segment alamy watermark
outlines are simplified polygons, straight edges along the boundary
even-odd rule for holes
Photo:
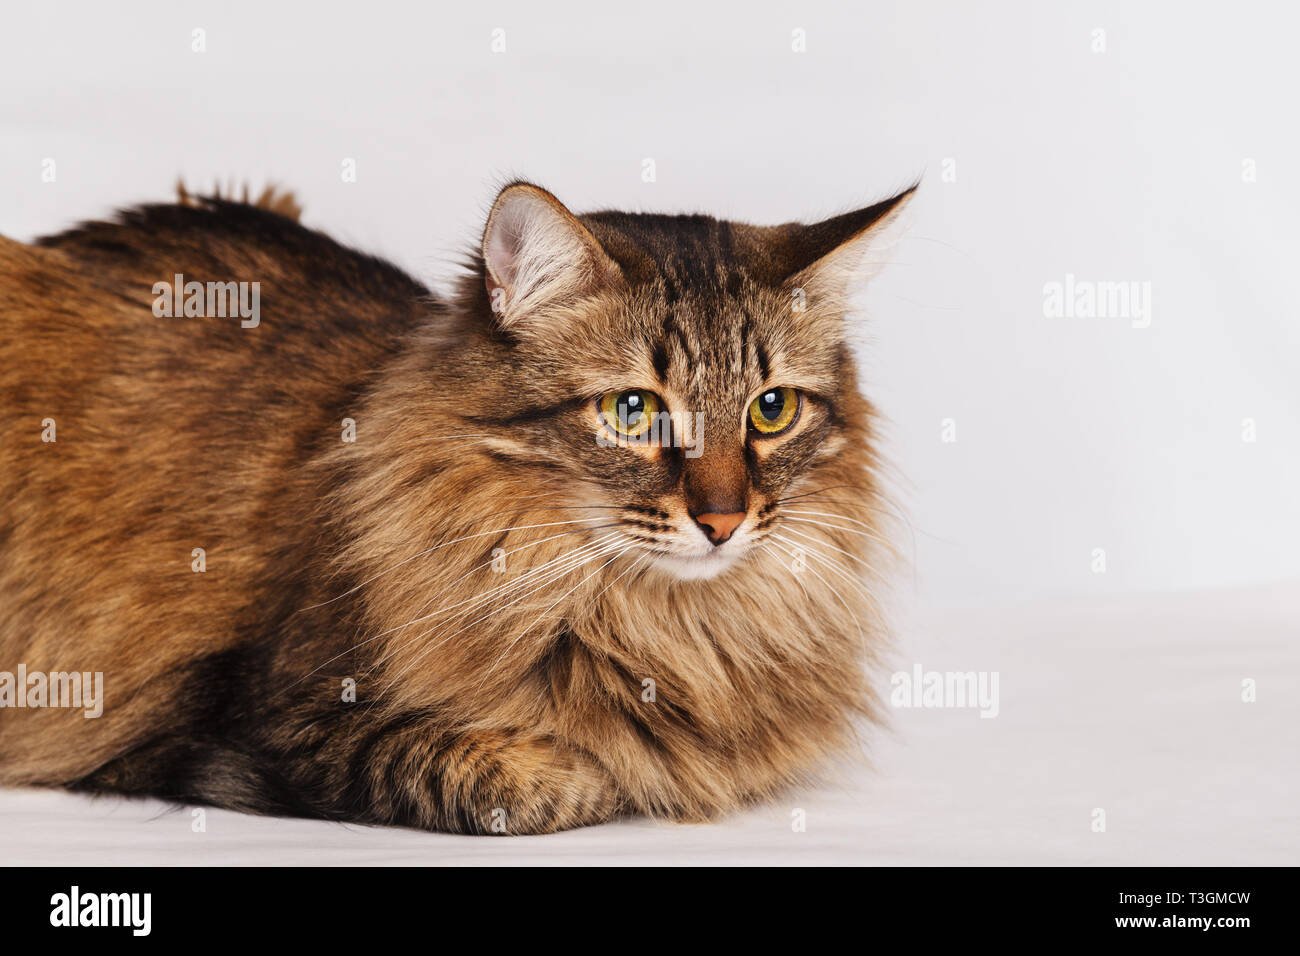
[[[660,411],[652,415],[650,425],[643,431],[631,436],[620,433],[611,423],[607,423],[605,413],[599,412],[600,426],[596,431],[596,442],[601,447],[682,447],[685,458],[698,458],[703,452],[703,412],[689,413]]]
[[[212,318],[238,317],[242,328],[256,328],[260,323],[260,282],[210,282],[186,281],[182,273],[175,273],[172,284],[162,281],[154,283],[152,290],[154,295],[153,314],[157,317],[189,317]]]
[[[83,708],[85,718],[97,718],[102,715],[104,703],[104,677],[102,672],[54,672],[28,671],[25,664],[19,664],[16,672],[0,671],[0,708]]]
[[[999,672],[953,672],[925,671],[920,663],[915,663],[911,671],[894,672],[890,680],[891,687],[890,706],[902,708],[979,709],[981,718],[995,718],[999,712]]]
[[[1043,311],[1046,318],[1069,318],[1129,319],[1133,328],[1148,328],[1151,323],[1151,283],[1147,281],[1098,281],[1077,279],[1073,273],[1067,273],[1063,281],[1049,281],[1043,285]]]
[[[50,898],[51,910],[49,921],[52,927],[119,927],[130,928],[134,936],[148,936],[151,931],[151,892],[103,893],[83,892],[79,886],[73,885],[68,893],[56,893]]]

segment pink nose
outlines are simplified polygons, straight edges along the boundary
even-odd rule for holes
[[[746,516],[746,511],[726,514],[707,513],[693,516],[693,518],[715,545],[719,545],[727,541],[735,530],[744,520]]]

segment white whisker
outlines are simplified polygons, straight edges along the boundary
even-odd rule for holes
[[[416,611],[416,616],[404,624],[396,626],[367,638],[351,646],[330,658],[309,672],[285,687],[281,692],[286,691],[312,676],[335,661],[382,637],[434,617],[448,609],[442,609],[428,615],[420,616],[433,601],[456,584],[478,571],[493,564],[498,559],[493,557],[461,575],[437,592]],[[540,540],[504,552],[500,557],[504,558],[538,546],[564,536],[582,533],[586,528],[556,533]]]
[[[635,543],[623,547],[606,562],[586,577],[554,602],[526,628],[520,632],[484,675],[477,688],[481,690],[483,684],[495,669],[524,636],[566,597],[570,595],[585,583],[628,551],[635,547]]]
[[[394,677],[383,689],[371,705],[372,706],[412,667],[437,647],[479,623],[517,604],[530,595],[552,583],[571,571],[610,552],[606,550],[585,556],[575,564],[568,565],[531,590],[500,608],[496,608],[447,636],[425,648]],[[433,627],[405,643],[403,648],[438,629]],[[381,662],[377,661],[370,669],[372,671]],[[615,548],[622,546],[616,542]]]
[[[351,594],[363,587],[403,566],[411,561],[445,547],[464,541],[488,535],[506,533],[534,528],[564,525],[592,521],[607,520],[603,517],[593,517],[512,527],[481,532],[454,539],[429,548],[405,559],[392,567],[365,580],[332,599],[300,609],[295,614],[325,606]]]
[[[878,572],[867,562],[856,555],[835,546],[826,541],[819,539],[795,529],[785,528],[790,534],[794,534],[820,545],[830,548],[858,562],[868,569],[872,574],[878,576]]]
[[[857,590],[869,604],[878,609],[878,605],[874,596],[866,586],[860,574],[854,574],[851,569],[843,565],[828,555],[807,544],[794,541],[779,534],[772,535],[794,549],[816,556],[827,570],[831,571]]]
[[[838,514],[790,509],[784,509],[778,514],[791,514],[817,516],[836,519],[846,521],[870,529],[874,527],[869,523],[843,515]]]
[[[581,546],[526,572],[516,579],[491,588],[485,592],[434,612],[423,619],[429,619],[449,612],[464,605],[470,605],[459,615],[462,617],[498,598],[504,597],[535,582],[538,577],[546,577],[534,591],[563,576],[587,558],[598,556],[603,548],[608,547],[617,534],[615,533]],[[432,633],[436,632],[441,625],[435,625],[381,656],[371,664],[366,673],[371,673],[381,664],[407,646]],[[496,612],[491,612],[478,620],[484,620]]]
[[[807,567],[841,603],[853,618],[858,629],[860,639],[866,639],[862,628],[861,623],[856,614],[845,600],[838,590],[831,583],[821,576],[810,562]],[[791,554],[792,559],[795,556]],[[816,557],[822,557],[820,554]]]

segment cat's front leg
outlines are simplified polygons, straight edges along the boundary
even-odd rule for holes
[[[590,756],[546,737],[477,732],[460,737],[442,755],[438,782],[448,808],[453,808],[465,832],[504,834],[530,834],[554,832],[608,821],[619,812],[621,801],[613,777]]]
[[[618,815],[624,803],[612,777],[593,757],[549,737],[529,732],[475,730],[416,741],[408,731],[378,744],[366,761],[368,816],[377,821],[459,833],[514,835],[549,833],[608,821]]]

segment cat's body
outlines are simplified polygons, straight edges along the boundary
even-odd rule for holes
[[[839,255],[897,206],[896,200],[819,226],[760,229],[699,218],[596,214],[577,220],[535,187],[514,186],[499,199],[483,252],[455,298],[442,302],[401,272],[269,211],[233,202],[148,207],[27,246],[0,238],[0,671],[104,673],[103,717],[70,708],[0,706],[0,782],[146,794],[249,810],[473,832],[542,832],[603,821],[625,811],[699,820],[775,792],[820,764],[850,738],[852,718],[871,709],[864,672],[880,630],[863,578],[881,535],[869,407],[859,393],[844,335]],[[598,442],[591,396],[628,388],[656,389],[670,407],[698,414],[703,454]],[[185,280],[259,282],[260,322],[246,329],[237,317],[157,317],[155,283]],[[798,416],[776,440],[745,429],[744,408],[762,389],[799,388]],[[717,521],[742,515],[731,552]],[[511,297],[494,313],[492,289]]]

